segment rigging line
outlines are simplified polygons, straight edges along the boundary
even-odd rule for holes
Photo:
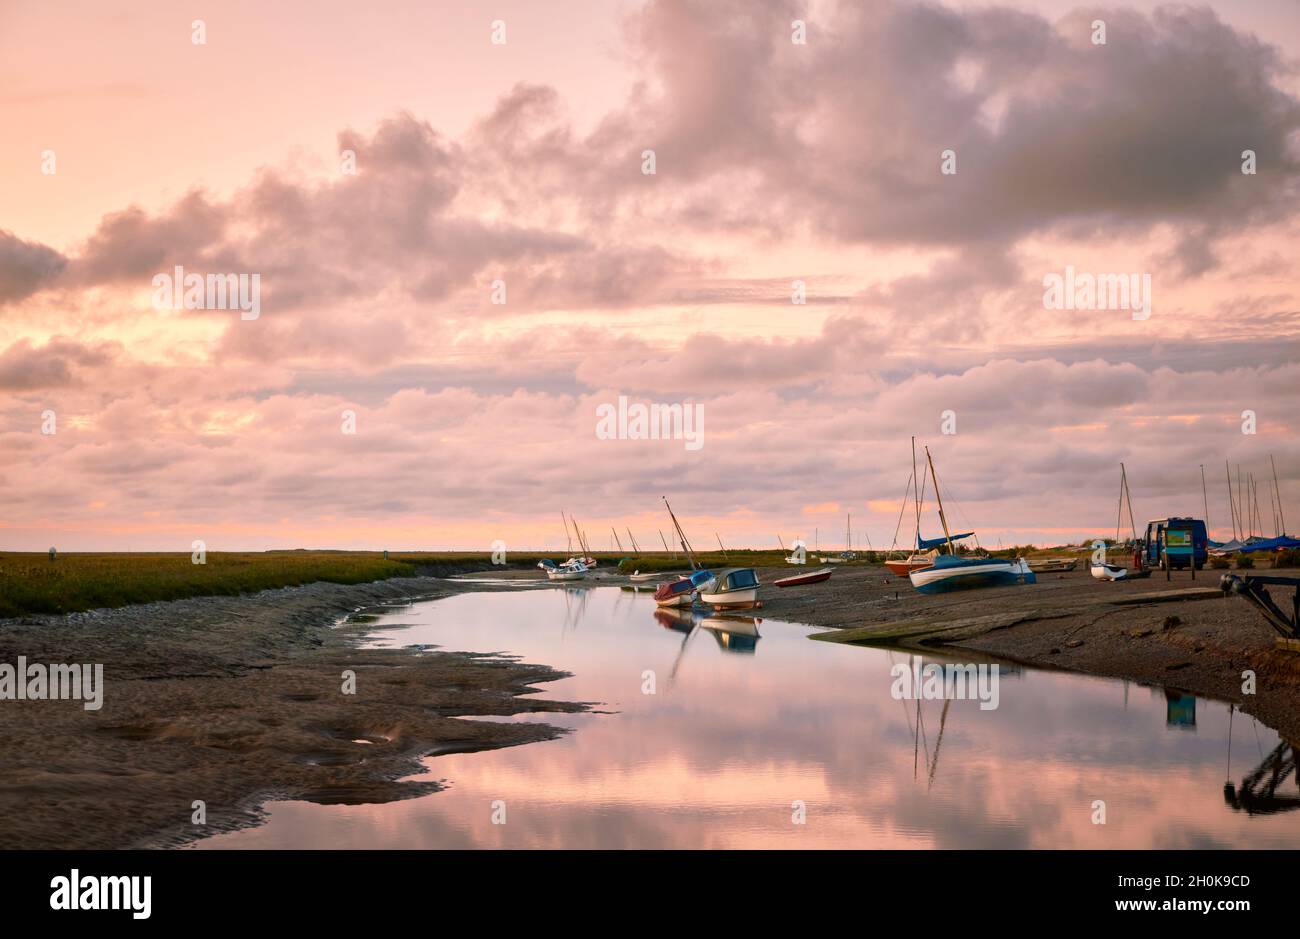
[[[896,549],[897,543],[897,539],[901,526],[902,519],[907,507],[907,496],[912,491],[914,478],[914,471],[909,477],[900,511],[900,515],[893,538],[893,542],[890,549],[891,554]]]
[[[949,502],[955,507],[964,522],[964,527],[971,528],[973,532],[975,527],[965,512],[961,502],[951,495],[951,489],[950,491]],[[931,473],[936,483],[936,491],[938,487],[937,472],[931,468]]]

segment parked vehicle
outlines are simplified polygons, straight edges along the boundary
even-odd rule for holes
[[[1149,521],[1143,541],[1145,566],[1154,569],[1186,569],[1194,563],[1197,569],[1202,569],[1208,560],[1208,544],[1206,527],[1203,520],[1187,517],[1174,517]]]

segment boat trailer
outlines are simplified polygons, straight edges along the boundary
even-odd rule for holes
[[[1225,596],[1235,593],[1248,600],[1280,635],[1278,646],[1300,652],[1300,577],[1264,576],[1223,574],[1220,580],[1220,587]],[[1267,586],[1291,587],[1294,592],[1289,614],[1274,601],[1267,590]]]

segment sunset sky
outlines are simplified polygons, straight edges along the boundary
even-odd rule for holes
[[[560,510],[575,514],[598,550],[611,547],[611,525],[657,547],[666,494],[695,542],[766,547],[801,536],[838,550],[851,511],[855,539],[890,546],[911,467],[910,436],[931,448],[954,527],[976,529],[984,545],[1064,542],[1114,532],[1121,460],[1128,470],[1137,520],[1202,512],[1201,464],[1206,470],[1211,528],[1230,538],[1224,461],[1255,475],[1265,532],[1273,534],[1271,453],[1292,535],[1300,520],[1300,5],[1293,0],[1244,0],[1207,5],[569,0],[562,2],[0,2],[0,550],[171,550],[288,547],[462,549],[565,547]],[[705,441],[598,439],[596,409],[623,396],[642,404],[702,404]],[[158,309],[152,279],[180,265],[188,272],[259,275],[262,311]],[[1152,311],[1045,309],[1044,276],[1067,271],[1151,276]],[[791,42],[793,20],[806,22],[806,44]]]

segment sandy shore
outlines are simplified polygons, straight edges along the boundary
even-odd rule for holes
[[[0,848],[98,848],[176,846],[219,831],[257,824],[264,802],[297,798],[324,803],[377,803],[423,795],[440,787],[432,775],[399,781],[419,771],[421,757],[444,752],[486,749],[548,739],[562,732],[546,724],[473,721],[458,716],[582,710],[586,705],[538,698],[537,685],[563,676],[548,666],[432,650],[358,648],[368,617],[339,620],[361,609],[496,587],[490,584],[422,577],[351,586],[316,584],[232,598],[201,598],[77,614],[0,620],[0,662],[91,662],[105,666],[104,707],[87,712],[79,701],[0,701],[0,735],[6,760],[0,771]],[[1103,585],[1082,572],[1040,575],[1038,585],[976,590],[926,597],[878,566],[837,568],[831,582],[764,592],[761,616],[826,627],[816,638],[949,651],[1139,681],[1232,701],[1291,739],[1300,739],[1300,656],[1275,650],[1273,631],[1243,599],[1214,594],[1218,571]],[[1249,668],[1258,674],[1257,694],[1243,696],[1241,673]],[[342,694],[344,670],[356,673],[356,695]],[[192,823],[195,799],[206,803],[206,824]],[[791,574],[790,568],[760,570],[763,582]],[[623,578],[603,573],[594,583],[621,583]]]

